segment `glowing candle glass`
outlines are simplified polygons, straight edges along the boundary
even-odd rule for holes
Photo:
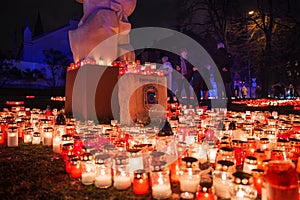
[[[95,163],[94,163],[92,154],[88,153],[85,153],[80,156],[81,160],[81,170],[82,168],[81,180],[84,185],[89,185],[94,184],[96,172],[95,167]]]
[[[144,170],[138,170],[134,171],[133,188],[134,193],[137,194],[147,194],[149,190],[149,182],[148,173]]]
[[[10,147],[14,147],[18,146],[18,135],[17,128],[15,127],[9,127],[7,130],[8,137],[7,142],[7,146]]]
[[[152,191],[152,197],[155,199],[165,199],[170,198],[172,193],[171,188],[169,176],[169,172],[167,171],[159,171],[155,172],[151,172]]]
[[[110,155],[106,154],[99,154],[101,155],[97,155],[95,159],[96,165],[96,171],[95,186],[98,188],[107,188],[111,186],[112,184],[112,177],[111,162]]]

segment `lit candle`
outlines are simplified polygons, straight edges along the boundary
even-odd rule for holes
[[[260,169],[254,169],[251,172],[252,175],[253,177],[254,188],[255,187],[259,196],[260,195],[262,194],[262,186],[264,179],[264,170]]]
[[[61,137],[59,136],[55,136],[53,140],[53,152],[56,153],[60,153],[61,151]]]
[[[112,184],[112,178],[111,174],[106,174],[102,175],[97,175],[95,179],[95,186],[99,188],[107,188],[111,186]]]
[[[32,136],[29,134],[25,134],[24,137],[24,143],[31,143],[32,140]]]
[[[180,171],[180,177],[179,175],[180,185],[180,190],[183,192],[189,192],[193,193],[197,192],[198,186],[200,182],[200,170],[189,168],[184,171]]]
[[[51,146],[52,144],[52,132],[45,132],[44,135],[43,145],[47,146]]]
[[[5,144],[4,135],[1,131],[0,134],[0,144],[4,144],[4,142]]]
[[[194,198],[194,194],[189,192],[185,192],[180,195],[181,198],[179,199],[186,200],[193,200]]]
[[[152,194],[153,198],[158,199],[166,199],[170,197],[172,193],[170,184],[157,184],[152,186]]]
[[[40,133],[36,132],[34,132],[32,142],[32,144],[40,144],[41,140],[40,135]]]
[[[119,176],[114,176],[114,187],[119,190],[124,190],[130,187],[131,185],[131,181],[130,176],[122,175],[117,175]]]
[[[134,172],[133,189],[134,193],[137,194],[147,194],[149,189],[149,182],[148,175],[145,170],[137,170]]]
[[[8,138],[7,143],[8,147],[14,147],[18,146],[18,137],[17,128],[8,128]]]
[[[95,177],[95,173],[93,172],[83,172],[81,176],[82,180],[82,183],[85,185],[90,185],[94,183]]]
[[[80,160],[78,158],[74,158],[73,160],[72,158],[71,165],[71,177],[74,178],[80,178],[81,176],[81,169]]]

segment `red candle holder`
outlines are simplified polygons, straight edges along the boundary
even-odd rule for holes
[[[75,158],[71,160],[71,177],[74,178],[81,178],[82,171],[81,168],[80,159],[76,158]]]
[[[144,170],[137,170],[134,172],[133,189],[134,193],[137,194],[141,195],[143,194],[147,194],[149,190],[149,182],[148,173]]]
[[[258,195],[261,195],[262,193],[262,187],[264,179],[264,170],[262,169],[253,169],[251,172],[253,179],[253,183],[255,188],[256,188]]]
[[[0,144],[4,144],[5,142],[4,135],[1,131],[0,133]]]

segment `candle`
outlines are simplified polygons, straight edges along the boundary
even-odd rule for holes
[[[5,144],[4,135],[1,131],[0,134],[0,144],[4,144],[4,142]]]
[[[130,187],[131,185],[131,181],[130,177],[125,175],[124,176],[120,175],[122,176],[118,175],[120,176],[114,176],[114,187],[119,190],[124,190]]]
[[[112,184],[112,176],[109,174],[106,174],[102,175],[97,175],[95,179],[95,186],[99,188],[107,188],[111,186]]]
[[[193,200],[194,198],[194,194],[189,192],[185,192],[180,195],[180,199],[185,200]]]
[[[81,167],[80,162],[78,158],[74,158],[73,160],[72,158],[71,165],[71,177],[74,178],[80,178],[81,176]]]
[[[41,140],[40,135],[40,133],[36,132],[34,132],[32,142],[32,144],[40,144]]]
[[[157,184],[152,186],[152,195],[154,199],[166,199],[170,197],[172,193],[170,184]]]
[[[26,134],[25,136],[24,134],[24,143],[31,143],[32,139],[31,135],[30,134]]]
[[[148,175],[145,170],[137,170],[134,172],[133,189],[134,193],[137,194],[144,194],[148,193],[149,187],[149,182]]]
[[[53,140],[53,152],[56,153],[60,153],[61,151],[61,140],[60,136],[55,136]]]
[[[215,195],[210,193],[207,193],[199,192],[197,196],[197,199],[195,200],[204,200],[202,199],[211,200],[215,200]]]
[[[52,132],[46,132],[45,131],[44,136],[43,140],[44,138],[43,145],[47,146],[51,146],[52,144]]]
[[[254,169],[251,172],[252,175],[253,177],[254,188],[255,187],[259,196],[260,195],[262,194],[262,187],[264,179],[264,170],[260,169]]]
[[[200,181],[200,176],[199,178],[189,177],[184,177],[180,178],[180,190],[184,192],[188,192],[195,193],[197,191],[198,185]]]
[[[84,172],[84,174],[83,172],[81,176],[82,180],[82,183],[85,185],[90,185],[94,183],[95,177],[95,173],[93,172]]]
[[[18,137],[17,133],[8,133],[8,138],[7,143],[8,147],[14,147],[18,146]]]

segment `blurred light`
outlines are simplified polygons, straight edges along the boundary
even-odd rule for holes
[[[254,11],[252,10],[248,12],[249,15],[253,15],[254,13]]]

